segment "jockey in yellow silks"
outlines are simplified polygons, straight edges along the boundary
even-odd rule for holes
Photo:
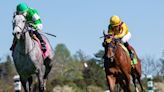
[[[118,39],[122,39],[121,40],[126,48],[127,48],[130,54],[130,58],[133,59],[134,55],[134,53],[130,48],[129,43],[128,45],[128,41],[131,37],[131,33],[129,32],[127,24],[126,24],[122,21],[121,20],[119,17],[119,16],[114,15],[112,16],[111,17],[109,23],[110,21],[110,23],[108,27],[108,34],[114,34],[114,38]]]

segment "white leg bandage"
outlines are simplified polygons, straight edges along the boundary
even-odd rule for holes
[[[120,40],[124,43],[128,42],[128,41],[131,37],[131,33],[129,32]]]

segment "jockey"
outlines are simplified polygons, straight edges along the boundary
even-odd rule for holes
[[[130,47],[128,43],[128,41],[131,37],[131,34],[128,30],[128,26],[122,21],[120,20],[122,19],[118,18],[120,17],[115,15],[110,18],[110,23],[108,27],[108,34],[114,34],[114,38],[118,39],[122,39],[121,40],[126,48],[127,48],[130,54],[130,56],[131,60],[132,60],[134,56],[134,52],[130,49]]]
[[[25,4],[27,3],[21,3],[17,5],[16,10],[16,14],[23,14],[25,17],[27,21],[28,22],[32,23],[30,25],[35,29],[33,33],[34,33],[39,40],[40,40],[41,46],[42,51],[45,52],[46,51],[46,47],[42,37],[38,31],[41,31],[43,27],[42,22],[39,15],[38,14],[37,10],[32,8],[30,8]],[[13,41],[13,44],[10,49],[11,50],[15,49],[14,48],[15,43],[16,45],[16,41]]]

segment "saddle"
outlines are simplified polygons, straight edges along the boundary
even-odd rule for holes
[[[43,57],[44,59],[48,56],[50,52],[50,48],[51,48],[48,42],[47,42],[43,36],[42,34],[43,41],[45,42],[45,46],[47,50],[45,51],[47,52],[42,52]],[[31,34],[31,38],[37,42],[40,48],[41,51],[41,45],[40,41],[35,34]]]
[[[123,49],[130,58],[130,54],[128,50],[123,44],[124,43],[119,42],[121,43],[119,44]],[[131,61],[131,65],[133,65],[137,64],[137,56],[135,54],[133,58]],[[105,39],[105,44],[108,43],[110,43],[112,40],[112,38],[108,37],[110,38]],[[117,39],[118,41],[120,40],[118,39]],[[131,50],[134,52],[132,49]],[[104,44],[104,43],[103,42],[103,44]]]
[[[135,54],[133,58],[131,61],[131,65],[134,65],[138,63],[137,60],[137,58]],[[129,57],[130,57],[130,54],[128,50],[124,45],[120,43],[119,45],[122,47]],[[131,48],[131,50],[132,50],[132,49]],[[134,51],[133,50],[133,52],[134,52]]]

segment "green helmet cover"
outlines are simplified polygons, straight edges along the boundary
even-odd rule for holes
[[[26,3],[22,3],[18,4],[16,10],[18,11],[16,12],[22,13],[26,12],[28,9],[28,7]]]

